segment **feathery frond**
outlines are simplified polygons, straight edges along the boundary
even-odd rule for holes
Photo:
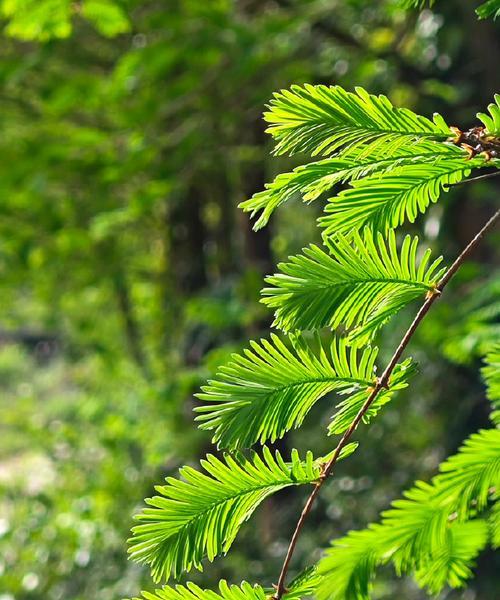
[[[404,493],[404,498],[392,502],[392,508],[382,513],[382,524],[384,528],[385,543],[398,574],[406,572],[414,566],[418,566],[443,548],[446,543],[448,517],[451,512],[440,501],[438,492],[434,481],[430,484],[418,480],[413,487]]]
[[[448,529],[445,544],[415,571],[415,579],[420,586],[426,588],[431,594],[437,594],[448,584],[453,588],[461,588],[471,576],[475,558],[486,545],[488,540],[488,526],[486,520],[476,519],[463,523],[457,523]]]
[[[404,498],[393,502],[391,509],[382,513],[382,523],[371,525],[365,530],[352,532],[334,542],[318,566],[318,573],[321,577],[317,593],[318,600],[363,600],[369,598],[370,583],[378,565],[392,562],[399,574],[413,571],[419,581],[433,592],[439,591],[446,583],[453,587],[461,586],[470,573],[473,559],[488,541],[485,522],[470,519],[486,507],[486,502],[500,482],[500,429],[481,430],[469,438],[456,454],[441,465],[440,472],[430,484],[419,482],[404,494]],[[431,564],[433,573],[428,573]]]
[[[297,167],[293,172],[280,174],[271,184],[267,184],[265,189],[238,205],[246,212],[250,212],[253,219],[260,210],[260,215],[254,226],[255,231],[266,225],[271,215],[277,207],[297,195],[302,195],[304,202],[313,202],[323,193],[329,190],[336,184],[359,179],[377,173],[391,173],[394,169],[408,165],[433,163],[442,158],[460,159],[466,156],[465,151],[454,145],[422,140],[399,148],[389,157],[384,148],[374,148],[368,156],[363,148],[353,149],[345,157],[342,153],[337,156]]]
[[[264,287],[262,302],[275,311],[274,325],[285,331],[316,329],[327,326],[333,329],[342,325],[351,330],[351,340],[366,340],[392,316],[413,300],[433,290],[444,270],[439,268],[441,257],[429,265],[430,250],[426,251],[421,260],[417,260],[418,239],[406,236],[398,253],[394,231],[390,231],[386,242],[380,233],[375,235],[367,228],[362,237],[358,232],[353,235],[352,240],[342,236],[328,242],[329,253],[314,245],[305,249],[304,254],[292,257],[289,262],[278,265],[282,272],[266,278],[266,282],[274,287]]]
[[[223,461],[212,455],[201,461],[204,473],[189,467],[180,468],[181,481],[170,477],[166,479],[167,485],[155,487],[159,495],[145,500],[150,508],[146,508],[134,518],[141,523],[132,529],[133,537],[129,540],[131,557],[138,562],[149,564],[154,580],[168,579],[171,573],[176,577],[194,567],[201,570],[201,561],[206,555],[211,562],[219,554],[227,552],[242,525],[266,497],[285,487],[315,482],[321,473],[322,458],[314,461],[311,452],[307,453],[305,462],[300,460],[297,451],[292,451],[291,462],[286,464],[278,452],[273,456],[268,448],[264,447],[262,458],[254,452],[249,460],[241,456],[225,456]],[[346,450],[344,457],[351,453],[356,446],[350,445]]]
[[[363,88],[356,88],[355,93],[349,92],[339,86],[307,85],[301,86],[295,85],[290,89],[275,93],[270,105],[270,110],[264,114],[264,118],[270,125],[267,130],[277,142],[275,154],[305,152],[314,155],[328,155],[342,148],[346,157],[347,151],[363,146],[367,155],[377,148],[384,147],[388,157],[402,147],[421,139],[446,140],[451,134],[450,129],[441,116],[436,114],[433,121],[404,108],[395,108],[386,96],[369,95]]]
[[[485,127],[486,133],[492,136],[500,137],[500,94],[495,94],[494,98],[495,102],[488,105],[487,109],[489,113],[489,115],[485,113],[478,113],[477,115],[478,119],[482,122]],[[496,3],[498,11],[498,15],[500,15],[500,0],[494,0]]]
[[[319,218],[320,226],[325,227],[324,236],[330,236],[339,233],[347,234],[354,229],[360,229],[366,226],[385,233],[388,229],[397,227],[406,221],[414,222],[419,214],[425,212],[431,202],[435,203],[443,192],[448,191],[449,186],[458,183],[468,176],[473,168],[483,166],[486,158],[480,156],[470,160],[454,155],[437,156],[434,162],[423,164],[412,164],[399,166],[386,173],[377,173],[353,182],[352,186],[330,199],[325,208],[325,216]]]
[[[219,582],[219,592],[201,588],[192,582],[188,582],[186,585],[166,586],[151,593],[143,591],[142,594],[142,600],[267,600],[272,592],[269,593],[259,585],[252,585],[247,582],[243,581],[240,586],[234,585],[229,585],[224,579]],[[287,592],[283,596],[283,600],[299,600],[310,593],[313,589],[314,579],[310,572],[303,581],[295,581],[290,584]],[[141,600],[136,598],[133,600]]]
[[[345,407],[358,406],[363,403],[368,394],[368,389],[375,382],[375,362],[378,352],[377,348],[362,348],[356,344],[349,348],[345,339],[334,339],[326,349],[317,338],[315,349],[301,336],[292,336],[289,348],[276,335],[272,335],[270,341],[264,339],[254,343],[241,355],[234,354],[230,363],[220,369],[215,380],[210,381],[197,396],[208,404],[196,408],[201,429],[215,430],[213,441],[225,448],[237,448],[248,447],[257,442],[274,441],[284,435],[290,429],[299,427],[312,407],[320,398],[333,391],[346,397]],[[392,386],[381,395],[386,402],[394,390]],[[395,378],[394,385],[397,390],[405,385],[402,379]]]
[[[313,565],[308,567],[294,578],[287,586],[287,590],[283,598],[286,600],[303,600],[303,598],[312,596],[316,589],[320,580],[317,570],[317,566]],[[270,589],[270,595],[274,592]]]
[[[142,592],[142,596],[144,600],[266,600],[266,595],[262,587],[258,585],[251,585],[247,582],[242,582],[241,586],[232,585],[228,585],[224,579],[219,582],[219,593],[207,589],[203,589],[190,581],[186,585],[166,586],[154,592],[155,593]],[[141,600],[137,598],[133,600]]]
[[[377,565],[381,564],[382,540],[379,533],[383,531],[383,526],[378,524],[372,524],[367,529],[359,531],[352,531],[343,537],[334,541],[323,559],[319,562],[318,571],[320,579],[316,591],[316,597],[320,600],[370,600],[371,584]]]
[[[440,474],[437,478],[440,498],[444,499],[452,509],[460,514],[467,514],[467,507],[473,503],[476,509],[481,510],[485,507],[492,488],[500,489],[500,429],[491,429],[482,431],[469,437],[462,446],[459,452],[446,460],[440,467]]]

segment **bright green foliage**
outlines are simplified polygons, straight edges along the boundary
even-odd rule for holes
[[[486,544],[488,536],[486,522],[472,518],[485,508],[492,489],[500,485],[500,430],[482,430],[471,436],[457,453],[440,466],[441,473],[428,484],[419,482],[405,494],[404,499],[393,502],[392,509],[383,513],[381,523],[369,526],[366,530],[352,532],[343,538],[336,540],[319,566],[319,574],[323,576],[318,589],[318,598],[337,600],[363,600],[369,598],[370,583],[377,565],[392,561],[398,573],[414,572],[418,582],[434,593],[440,591],[445,584],[455,587],[460,587],[471,574],[472,561]]]
[[[417,258],[418,239],[406,236],[398,252],[394,231],[390,231],[386,241],[380,233],[374,235],[367,228],[362,236],[357,232],[351,240],[341,235],[327,242],[329,253],[314,245],[304,250],[304,254],[292,257],[289,262],[278,265],[281,272],[265,280],[274,287],[264,288],[262,302],[275,310],[274,325],[285,331],[314,329],[328,326],[333,329],[342,325],[351,330],[350,339],[367,339],[392,316],[413,300],[433,290],[444,270],[438,268],[442,258],[437,259],[429,265],[430,250],[426,251],[419,262]]]
[[[383,530],[382,525],[371,525],[366,530],[358,531],[352,531],[342,538],[335,540],[324,558],[319,562],[319,569],[320,583],[315,595],[320,599],[345,600],[364,600],[369,598],[370,583],[376,566],[380,560],[379,556],[380,552],[379,546],[381,539],[378,534]]]
[[[325,216],[319,219],[320,225],[325,228],[324,235],[329,236],[339,232],[346,234],[353,230],[367,226],[385,233],[390,228],[395,228],[407,221],[414,222],[419,214],[425,212],[431,202],[435,203],[443,192],[451,185],[458,183],[468,176],[472,168],[481,167],[486,163],[483,156],[468,161],[463,155],[457,158],[456,152],[442,158],[438,154],[432,163],[402,165],[381,174],[377,173],[352,183],[352,187],[348,188],[329,201],[325,209]]]
[[[482,375],[487,387],[487,391],[486,394],[492,405],[493,410],[490,417],[495,425],[500,425],[500,343],[497,343],[491,350],[486,357],[485,361],[486,365],[482,368]]]
[[[155,487],[159,495],[145,501],[152,508],[146,508],[134,518],[141,523],[132,529],[129,552],[136,561],[149,564],[154,580],[168,579],[172,573],[176,577],[192,568],[202,569],[201,561],[206,556],[211,562],[219,554],[227,552],[242,525],[266,497],[285,487],[313,482],[318,479],[324,459],[313,460],[312,453],[308,453],[304,462],[300,460],[296,451],[292,451],[291,462],[286,464],[278,452],[273,456],[268,448],[264,447],[262,458],[254,453],[250,459],[239,456],[234,457],[226,455],[223,462],[210,454],[201,463],[204,473],[185,466],[179,471],[183,479],[166,478],[167,485]],[[344,457],[350,454],[356,447],[351,445],[345,449]]]
[[[483,430],[467,439],[459,452],[446,460],[440,467],[440,474],[437,479],[438,496],[453,510],[458,512],[459,516],[467,514],[473,504],[474,509],[481,510],[486,506],[492,488],[498,489],[500,484],[500,430],[495,428],[490,430]]]
[[[105,36],[110,37],[128,31],[130,27],[128,19],[120,3],[115,0],[84,0],[78,3],[71,0],[0,0],[0,13],[9,20],[6,31],[10,36],[26,40],[46,41],[55,38],[66,38],[71,34],[72,28],[71,20],[73,16],[80,14],[85,18],[92,22],[98,31]]]
[[[484,125],[486,129],[486,133],[492,136],[500,137],[500,94],[495,94],[495,102],[488,105],[488,109],[489,115],[485,113],[478,113],[477,116],[481,121]],[[500,0],[497,1],[499,13],[500,15]]]
[[[467,177],[473,169],[486,165],[486,156],[478,156],[471,159],[463,149],[451,143],[453,133],[440,115],[435,115],[433,122],[406,109],[395,108],[385,96],[372,96],[361,88],[356,88],[356,93],[349,92],[338,86],[331,87],[304,85],[276,93],[264,118],[271,124],[267,131],[277,140],[276,154],[304,152],[314,155],[335,155],[328,159],[298,167],[291,173],[280,175],[261,192],[240,205],[254,217],[259,213],[254,229],[264,227],[275,208],[299,193],[309,203],[338,183],[350,181],[352,186],[330,199],[319,222],[324,229],[324,236],[350,232],[365,226],[384,232],[407,221],[412,222],[453,185]],[[482,113],[478,115],[493,136],[500,122],[500,107],[496,104],[489,104],[490,116]],[[494,159],[489,165],[499,167],[499,161]]]
[[[370,590],[376,567],[389,561],[393,552],[399,553],[399,545],[403,548],[406,542],[409,549],[408,554],[413,557],[422,552],[418,564],[411,561],[403,566],[395,562],[399,574],[413,570],[415,578],[421,587],[425,587],[432,593],[437,593],[447,584],[453,587],[461,587],[466,579],[472,575],[471,566],[475,558],[487,543],[487,526],[484,520],[474,520],[449,526],[443,513],[430,510],[428,506],[414,505],[414,514],[404,514],[409,523],[408,529],[390,532],[388,524],[372,525],[364,531],[353,531],[343,538],[336,540],[328,555],[320,565],[320,585],[316,596],[321,599],[344,600],[370,600]],[[432,534],[440,534],[439,543],[435,544],[432,555],[426,554],[427,547],[424,541]],[[413,527],[421,534],[415,538],[411,536]],[[441,535],[443,527],[448,527],[444,536]],[[399,544],[397,535],[405,536]]]
[[[240,586],[232,585],[228,585],[224,579],[219,582],[219,594],[210,590],[203,589],[193,583],[189,582],[186,586],[178,585],[174,587],[166,586],[154,593],[142,592],[143,600],[266,600],[266,594],[262,587],[257,585],[251,586],[248,582],[243,582]]]
[[[385,96],[370,95],[361,87],[356,88],[356,93],[349,92],[338,86],[306,85],[276,92],[270,104],[270,110],[264,114],[265,119],[270,125],[267,130],[277,142],[275,154],[291,154],[303,152],[313,155],[328,155],[342,149],[342,156],[348,156],[350,151],[362,147],[367,155],[383,146],[386,156],[391,156],[403,146],[421,139],[447,140],[451,132],[441,115],[435,115],[434,122],[405,108],[395,108]]]
[[[255,228],[265,224],[276,207],[299,193],[309,203],[337,183],[351,181],[351,187],[328,202],[323,219],[325,249],[313,245],[279,266],[281,272],[267,278],[262,302],[275,311],[274,325],[291,335],[289,345],[276,336],[253,343],[241,354],[236,354],[197,395],[205,403],[196,409],[201,428],[214,432],[213,441],[233,451],[280,438],[288,431],[300,426],[316,401],[334,390],[343,396],[329,426],[329,434],[342,434],[352,427],[360,410],[364,423],[374,417],[397,389],[405,388],[414,366],[409,358],[392,369],[387,389],[382,388],[369,408],[365,406],[376,381],[375,362],[378,350],[368,345],[380,327],[409,303],[439,293],[442,275],[441,257],[431,262],[431,250],[419,254],[417,237],[405,236],[399,248],[394,228],[424,212],[451,185],[461,181],[476,167],[499,165],[483,156],[472,158],[452,142],[452,132],[439,114],[431,121],[408,110],[394,108],[385,96],[371,96],[359,87],[354,95],[339,87],[303,86],[276,94],[265,117],[277,142],[276,153],[308,152],[313,155],[337,155],[278,177],[266,190],[243,203],[243,209],[260,215]],[[367,598],[376,566],[392,561],[398,574],[412,572],[419,584],[436,594],[444,585],[461,586],[470,575],[475,557],[487,543],[489,529],[496,532],[496,522],[477,518],[492,498],[491,490],[500,484],[500,430],[490,430],[472,436],[456,455],[447,460],[430,484],[419,482],[382,515],[382,522],[337,541],[314,575],[295,591],[296,598],[317,588],[319,599],[356,600]],[[223,461],[210,455],[202,464],[205,474],[186,467],[180,470],[183,480],[169,478],[137,519],[141,523],[133,529],[130,552],[137,561],[149,564],[155,581],[202,566],[202,560],[227,552],[240,528],[267,496],[287,486],[319,482],[323,467],[336,452],[313,462],[310,452],[302,463],[294,450],[290,464],[264,447],[263,457],[225,456]],[[214,593],[183,587],[161,591],[165,598],[187,598]],[[343,337],[334,337],[327,348],[317,331],[323,328],[340,329]],[[226,593],[254,594],[256,588],[225,588]],[[491,117],[480,117],[495,128],[496,111],[490,107]],[[302,335],[305,330],[315,331],[316,339],[312,344]],[[347,444],[340,456],[351,454],[356,445]]]
[[[197,417],[202,429],[215,430],[213,441],[225,448],[237,448],[248,447],[257,442],[275,441],[289,430],[300,426],[312,406],[327,393],[334,391],[346,397],[342,404],[342,414],[360,406],[368,396],[368,390],[375,380],[375,362],[378,352],[377,348],[365,348],[355,345],[349,348],[345,339],[333,339],[326,349],[317,339],[317,350],[301,336],[291,337],[291,347],[287,347],[275,334],[271,339],[253,343],[242,355],[233,355],[230,363],[220,369],[216,379],[207,383],[198,397],[209,404],[196,408],[201,415]],[[404,368],[400,366],[393,385],[380,396],[381,403],[387,402],[394,390],[405,386]]]
[[[479,17],[484,19],[490,17],[496,18],[500,16],[500,0],[488,0],[480,5],[476,11]]]
[[[265,190],[257,193],[252,198],[241,203],[240,207],[254,217],[261,210],[261,214],[253,226],[256,231],[267,224],[270,216],[276,208],[299,193],[305,202],[311,202],[330,189],[336,184],[361,179],[374,174],[390,174],[399,167],[429,164],[434,164],[438,160],[453,159],[458,160],[465,157],[466,153],[456,146],[424,140],[420,140],[410,145],[399,147],[388,157],[384,147],[371,148],[369,155],[363,147],[350,149],[347,156],[342,155],[297,167],[293,172],[278,175],[272,183],[267,185]]]
[[[0,7],[2,15],[10,20],[5,31],[12,36],[27,40],[33,39],[46,40],[52,38],[65,38],[71,33],[71,22],[72,4],[71,0],[2,0]]]
[[[406,388],[408,385],[408,379],[416,371],[415,366],[409,358],[400,364],[396,365],[390,379],[389,388],[381,390],[364,415],[362,419],[362,423],[369,423],[374,416],[379,412],[381,408],[391,400],[393,392]],[[366,395],[357,394],[342,400],[336,407],[337,410],[328,428],[330,434],[341,434],[348,429],[366,399]]]
[[[252,585],[244,581],[240,586],[232,585],[228,585],[224,579],[219,582],[219,593],[206,589],[202,589],[190,581],[186,585],[166,586],[154,593],[142,592],[143,600],[267,600],[273,591],[264,589],[258,585]],[[314,584],[318,581],[313,572],[311,575],[311,569],[308,569],[304,576],[299,577],[291,583],[288,587],[287,593],[283,595],[283,600],[299,600],[305,596],[310,594],[314,589]],[[133,600],[141,600],[137,598]]]
[[[286,593],[284,596],[285,600],[302,600],[302,598],[312,596],[316,589],[320,579],[317,572],[317,567],[315,566],[310,566],[300,573],[288,584]],[[274,589],[270,591],[273,593]]]
[[[415,578],[419,585],[426,588],[433,594],[439,593],[447,584],[454,588],[463,587],[465,581],[471,577],[473,562],[479,553],[486,545],[488,537],[488,528],[486,520],[475,519],[464,523],[458,523],[450,527],[444,543],[434,552],[431,558],[415,571]]]

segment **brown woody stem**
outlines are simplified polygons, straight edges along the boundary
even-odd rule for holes
[[[416,330],[436,299],[440,296],[442,291],[459,268],[489,230],[493,228],[496,223],[500,218],[500,210],[498,210],[488,221],[463,250],[444,275],[435,288],[435,293],[428,295],[411,324],[407,330],[380,378],[376,382],[365,402],[338,443],[329,462],[325,464],[320,478],[307,500],[298,520],[287,551],[273,598],[276,600],[280,600],[286,592],[285,582],[291,560],[293,556],[299,535],[323,484],[332,472],[342,450],[349,440],[381,389],[388,386],[390,377],[398,361]]]

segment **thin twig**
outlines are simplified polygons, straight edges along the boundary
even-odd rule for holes
[[[462,181],[457,183],[456,185],[460,185],[468,183],[496,177],[500,176],[500,170],[497,170],[497,171],[485,174],[475,177],[467,179],[462,180]]]
[[[285,582],[291,560],[293,556],[297,541],[305,521],[323,484],[332,472],[342,450],[349,440],[381,389],[388,386],[391,374],[414,333],[434,302],[468,256],[475,248],[484,236],[495,224],[500,218],[500,209],[489,220],[469,243],[453,263],[432,292],[428,295],[395,351],[386,368],[363,405],[338,443],[329,462],[325,464],[321,476],[307,500],[297,523],[289,545],[276,587],[275,600],[280,600],[286,592]]]

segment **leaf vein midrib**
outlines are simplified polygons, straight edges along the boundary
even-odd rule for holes
[[[362,169],[368,166],[389,163],[400,163],[404,161],[417,162],[421,159],[430,158],[436,159],[436,162],[440,158],[448,158],[447,153],[446,152],[438,153],[434,151],[430,151],[417,154],[406,154],[396,155],[386,158],[373,158],[364,162],[357,162],[351,165],[345,166],[320,176],[319,176],[317,180],[334,176],[347,171],[351,171],[357,169]],[[374,173],[368,176],[370,177],[382,177],[390,172],[384,171],[381,174]],[[332,158],[331,161],[337,160],[336,158]]]
[[[284,384],[271,390],[269,396],[280,391],[287,388],[300,386],[309,383],[318,383],[323,382],[332,381],[351,383],[357,383],[361,385],[365,385],[369,386],[373,383],[371,380],[367,380],[358,378],[349,377],[330,376],[320,377],[308,379],[301,380],[288,384]]]
[[[335,123],[336,126],[343,130],[337,133],[339,134],[344,133],[347,129],[355,131],[365,131],[384,134],[396,134],[407,137],[412,136],[433,137],[445,139],[449,137],[445,133],[437,132],[431,132],[417,131],[381,129],[378,128],[364,127],[360,125],[350,125],[342,127],[339,123]],[[329,123],[319,119],[314,119],[310,120],[302,120],[301,125],[290,125],[289,128],[303,127],[310,124],[318,125],[322,125],[325,127],[331,127],[333,121]]]
[[[262,391],[268,392],[255,401],[249,401],[245,403],[243,407],[241,405],[237,407],[239,414],[243,411],[248,411],[249,408],[254,408],[257,403],[262,403],[268,400],[272,396],[286,389],[311,384],[325,382],[335,382],[342,383],[342,382],[369,386],[373,384],[373,380],[351,377],[329,376],[322,377],[319,377],[307,379],[303,379],[284,384],[274,388],[267,388],[262,385]]]
[[[257,491],[267,488],[273,488],[276,486],[282,486],[311,483],[310,479],[306,479],[302,480],[278,480],[259,485],[247,490],[224,497],[224,499],[219,502],[214,502],[207,506],[204,510],[199,512],[188,520],[178,529],[171,534],[164,538],[159,543],[159,545],[165,542],[174,536],[179,534],[193,523],[222,504],[239,498],[245,496],[247,496]],[[217,483],[222,484],[218,480]]]
[[[429,182],[435,181],[447,176],[463,171],[466,171],[474,167],[474,165],[464,165],[459,167],[435,174],[426,178],[420,178],[416,184],[405,188],[402,188],[393,195],[387,197],[386,201],[382,202],[374,203],[371,212],[372,214],[387,211],[388,207],[401,202],[401,199],[407,195],[415,192],[418,188],[429,184]],[[335,204],[335,198],[331,199],[332,204]],[[383,182],[383,176],[381,176],[379,181]],[[376,175],[373,175],[375,182]],[[444,185],[448,184],[444,181]],[[352,188],[356,190],[360,188]]]
[[[346,286],[351,285],[355,287],[372,283],[384,283],[388,284],[397,283],[403,284],[409,287],[416,287],[428,290],[433,289],[433,284],[427,284],[423,282],[419,282],[397,278],[369,278],[365,279],[350,279],[345,281],[330,283],[323,285],[309,286],[324,289]],[[263,293],[266,293],[266,297],[274,296],[274,294],[265,292],[269,289],[272,293],[276,288],[268,288],[264,288]],[[289,274],[289,277],[299,280],[300,278]],[[296,295],[296,291],[288,292],[288,293]],[[311,293],[307,289],[303,294]],[[310,280],[304,280],[304,281],[313,283]]]

